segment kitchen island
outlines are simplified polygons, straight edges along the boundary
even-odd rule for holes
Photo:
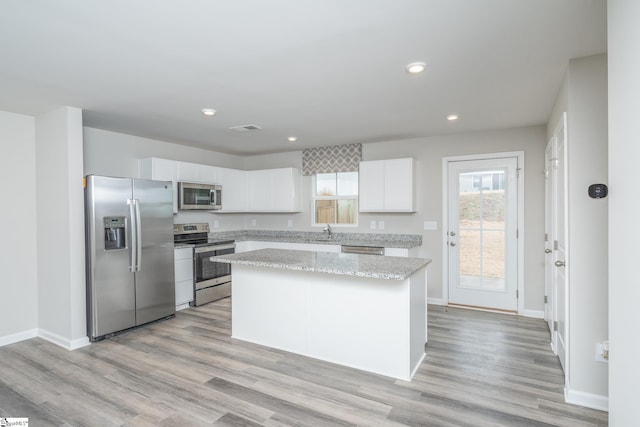
[[[263,249],[212,258],[216,261],[233,264],[232,301],[232,337],[359,369],[409,381],[425,356],[424,347],[426,340],[426,266],[431,261],[426,259],[275,249]]]

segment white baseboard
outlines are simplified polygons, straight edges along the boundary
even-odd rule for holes
[[[38,328],[28,330],[24,331],[13,334],[0,337],[0,347],[11,344],[30,339],[34,338],[38,336]]]
[[[427,302],[428,304],[439,305],[444,305],[444,300],[440,298],[427,298]]]
[[[593,394],[574,390],[570,390],[565,387],[565,398],[566,402],[572,404],[586,407],[594,409],[608,412],[609,404],[607,396]]]
[[[534,318],[544,319],[544,311],[532,310],[527,310],[525,309],[520,313],[522,316]]]
[[[68,339],[59,335],[43,329],[38,329],[38,337],[42,338],[52,343],[62,347],[68,350],[74,350],[91,344],[87,336],[73,340]]]
[[[181,304],[176,306],[176,312],[181,310],[186,309],[190,307],[190,305],[187,301],[187,303]]]

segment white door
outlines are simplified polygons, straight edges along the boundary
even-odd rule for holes
[[[448,303],[454,304],[510,311],[517,311],[517,280],[518,276],[517,261],[518,247],[517,243],[518,157],[506,157],[502,158],[456,161],[448,161],[448,227],[447,234],[448,256]]]
[[[566,374],[567,370],[566,365],[568,350],[568,335],[569,331],[568,320],[568,309],[569,293],[566,263],[568,258],[567,249],[568,236],[567,187],[567,161],[566,112],[562,117],[554,133],[554,137],[556,145],[556,160],[553,165],[554,198],[555,214],[553,220],[554,237],[553,242],[553,259],[555,270],[554,280],[556,289],[556,320],[557,324],[556,351]]]
[[[553,251],[555,238],[554,223],[554,219],[556,214],[555,203],[555,194],[554,190],[556,183],[556,164],[557,160],[556,153],[555,137],[552,137],[545,150],[545,237],[544,241],[545,263],[545,320],[547,321],[551,337],[551,345],[554,352],[557,352],[556,348],[557,344],[557,336],[554,325],[556,318],[556,291],[555,280],[556,268],[554,264],[554,258]]]

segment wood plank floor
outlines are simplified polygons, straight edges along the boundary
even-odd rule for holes
[[[70,352],[40,339],[29,340],[0,348],[0,417],[29,417],[31,426],[323,426],[346,425],[389,426],[606,426],[608,414],[563,403],[563,375],[557,359],[550,351],[548,330],[543,320],[435,306],[429,306],[429,340],[426,359],[410,383],[230,339],[230,302],[229,298],[203,306],[180,311],[176,317]]]

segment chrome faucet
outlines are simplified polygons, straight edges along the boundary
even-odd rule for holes
[[[323,230],[323,231],[327,232],[328,238],[329,239],[333,238],[332,237],[332,229],[330,225],[328,223]]]

